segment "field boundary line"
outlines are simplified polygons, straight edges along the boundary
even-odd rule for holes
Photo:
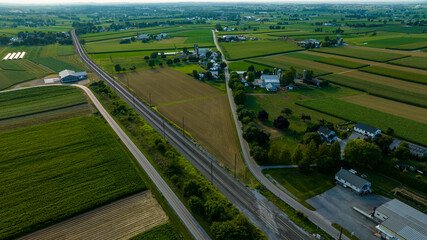
[[[177,104],[189,102],[196,101],[200,100],[213,98],[218,96],[225,95],[225,93],[218,93],[220,94],[216,94],[202,97],[196,98],[187,99],[178,101],[172,102],[167,103],[158,105],[155,107],[160,107],[172,105]]]

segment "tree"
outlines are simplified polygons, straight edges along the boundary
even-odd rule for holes
[[[207,201],[206,202],[204,206],[206,216],[210,222],[219,221],[224,221],[228,220],[229,216],[227,214],[223,203],[217,200],[213,200],[211,199]]]
[[[184,196],[188,197],[193,196],[199,196],[201,195],[201,191],[199,183],[195,180],[190,180],[186,182],[185,181],[183,189],[184,191]]]
[[[173,64],[173,61],[170,59],[168,59],[166,63],[169,65]]]
[[[120,72],[122,69],[120,65],[121,64],[116,64],[115,66],[115,70],[116,72]]]
[[[252,65],[251,64],[248,68],[247,72],[254,72],[255,71],[255,67]]]
[[[394,150],[394,157],[395,157],[403,161],[407,161],[410,156],[410,152],[408,143],[404,141]]]
[[[382,155],[385,156],[390,152],[390,148],[389,147],[393,140],[392,138],[385,135],[381,136],[379,136],[373,139],[373,141],[381,150],[382,151]]]
[[[304,155],[304,159],[305,159],[310,163],[316,163],[318,158],[318,155],[317,148],[316,144],[314,140],[312,140],[307,146],[305,149]]]
[[[211,80],[213,77],[212,73],[209,71],[208,71],[204,74],[204,78],[208,79],[206,80]]]
[[[228,66],[227,65],[225,62],[221,62],[220,65],[221,68],[224,69]]]
[[[204,205],[202,200],[197,196],[191,196],[188,201],[188,204],[192,212],[196,213],[197,214],[202,215],[204,212]]]
[[[178,58],[174,58],[173,61],[175,63],[179,63],[180,61],[180,59]]]
[[[154,60],[150,60],[149,63],[149,65],[152,69],[155,65],[155,61]]]
[[[392,136],[394,135],[394,130],[393,129],[389,127],[389,128],[386,129],[386,134]]]
[[[241,111],[237,111],[238,118],[241,122],[243,118],[248,117],[252,120],[253,119],[255,118],[255,113],[251,110],[247,110],[246,108],[242,108],[242,109],[239,110]]]
[[[309,159],[304,157],[298,164],[298,171],[300,171],[302,173],[308,173],[310,169],[310,163]]]
[[[309,81],[313,79],[314,75],[313,71],[311,70],[307,70],[306,73],[306,79],[304,80],[309,80]]]
[[[330,157],[325,155],[321,155],[323,156],[320,156],[317,162],[317,167],[318,171],[327,174],[332,173],[334,170],[334,160]]]
[[[304,144],[308,144],[312,141],[313,141],[317,144],[315,145],[320,145],[321,141],[321,139],[320,135],[316,132],[308,132],[304,134],[303,138],[303,142]]]
[[[340,161],[341,159],[341,147],[339,143],[339,142],[336,141],[331,145],[330,150],[330,157],[336,162]]]
[[[288,128],[290,124],[288,120],[284,117],[280,115],[274,120],[273,125],[274,127],[278,129],[288,129]]]
[[[218,31],[222,31],[223,29],[221,25],[220,24],[216,24],[215,27],[216,30]]]
[[[356,139],[348,142],[345,147],[344,152],[344,159],[348,162],[353,166],[362,168],[367,167],[371,169],[375,168],[381,158],[381,151],[379,147],[373,143],[370,143],[360,139]]]
[[[256,229],[248,220],[243,214],[239,214],[232,220],[227,221],[223,222],[214,222],[211,227],[211,230],[214,236],[214,239],[221,240],[241,240],[262,239],[259,236],[259,232],[256,231]]]
[[[261,164],[265,164],[269,160],[268,155],[268,153],[266,149],[258,145],[254,144],[250,146],[250,153],[256,162],[261,165]]]
[[[145,56],[144,59],[145,60],[149,60],[151,58],[149,56]]]
[[[266,111],[262,109],[262,110],[259,111],[257,115],[257,118],[261,120],[267,120],[269,116],[269,115]]]
[[[252,123],[250,123],[243,127],[243,136],[247,142],[248,141],[250,143],[256,143],[260,146],[266,146],[269,140],[269,135],[267,135],[264,131],[257,128],[255,124],[251,122]]]
[[[295,150],[293,155],[292,156],[292,160],[294,164],[299,164],[299,163],[303,158],[303,150],[301,146],[302,145],[297,145],[297,148]]]
[[[318,152],[318,156],[330,156],[330,147],[328,146],[326,142],[323,142],[319,147]]]
[[[252,72],[247,72],[247,81],[249,84],[253,84],[253,83],[255,79],[255,74]]]
[[[234,98],[235,104],[239,105],[240,104],[244,104],[246,100],[246,95],[244,91],[240,90],[238,91],[233,92],[233,96]]]
[[[150,57],[152,58],[150,59],[156,59],[158,55],[158,52],[155,52],[151,53]]]
[[[183,49],[183,53],[188,54],[189,52],[187,48],[188,47],[184,47]]]
[[[286,164],[290,164],[292,162],[291,153],[291,152],[288,146],[286,145],[288,144],[283,144],[279,157],[279,158],[281,162],[282,163]]]
[[[288,116],[292,114],[294,112],[289,108],[285,108],[280,112],[286,114],[286,116]]]
[[[198,70],[193,70],[192,74],[194,78],[199,79],[199,75],[197,71]]]
[[[277,162],[280,161],[280,149],[278,149],[278,145],[276,144],[272,145],[271,144],[268,154],[268,160],[271,162],[269,163],[273,162]]]
[[[296,71],[293,67],[289,67],[284,73],[281,78],[280,80],[282,85],[286,85],[293,84],[296,77]]]

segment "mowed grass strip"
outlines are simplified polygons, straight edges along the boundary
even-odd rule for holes
[[[390,52],[383,52],[379,53],[379,52],[368,49],[364,49],[363,47],[334,47],[332,48],[325,48],[315,49],[311,50],[314,51],[332,54],[346,56],[350,57],[364,59],[379,62],[383,62],[392,60],[405,57],[406,55]]]
[[[75,71],[82,71],[82,69],[80,68],[55,58],[49,57],[45,57],[47,58],[42,58],[32,59],[33,62],[43,65],[55,71],[55,72],[59,72],[63,70],[67,69]]]
[[[331,58],[322,58],[315,60],[315,61],[324,63],[337,66],[353,69],[355,69],[368,66],[368,64],[359,63],[357,62],[347,61],[347,60],[330,57]]]
[[[426,75],[394,69],[377,66],[370,66],[359,69],[361,71],[367,72],[380,75],[399,79],[414,82],[416,83],[427,84],[427,75]]]
[[[406,103],[414,105],[423,107],[427,107],[427,94],[424,94],[416,92],[411,92],[407,90],[396,87],[385,85],[375,82],[370,81],[362,80],[362,78],[356,78],[344,75],[338,74],[334,74],[330,75],[322,76],[319,78],[325,79],[333,83],[363,91],[373,95],[389,99]]]
[[[145,189],[145,184],[141,179],[132,163],[130,155],[120,143],[112,130],[104,122],[101,118],[93,117],[80,117],[31,127],[9,132],[0,133],[0,151],[2,155],[0,162],[0,170],[1,174],[0,183],[0,210],[0,219],[0,239],[13,238],[60,221],[117,199]]]
[[[302,50],[302,48],[298,46],[292,41],[276,40],[271,41],[246,41],[235,43],[221,43],[221,48],[224,52],[225,57],[229,60],[238,60],[248,58],[284,53],[293,51]]]
[[[427,145],[427,125],[416,121],[382,112],[334,98],[322,98],[320,99],[314,99],[298,101],[297,104],[322,112],[344,119],[356,122],[363,122],[367,124],[378,128],[384,131],[389,128],[394,129],[395,135],[409,141],[418,143],[422,145]]]
[[[6,92],[0,93],[0,116],[0,120],[10,118],[26,115],[58,109],[86,103],[87,101],[82,92],[79,88],[66,86],[51,86],[47,87],[38,87]]]
[[[427,108],[424,108],[411,105],[374,96],[365,94],[361,94],[359,95],[347,96],[339,99],[362,106],[370,108],[383,112],[410,119],[422,123],[427,124]]]
[[[387,63],[397,65],[403,66],[421,69],[427,70],[427,57],[421,57],[413,56],[411,57],[394,60]]]

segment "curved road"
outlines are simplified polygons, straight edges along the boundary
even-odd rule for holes
[[[232,109],[232,113],[238,134],[239,139],[243,153],[245,161],[252,174],[256,177],[258,181],[262,184],[270,191],[282,200],[295,209],[301,211],[315,224],[334,238],[338,238],[339,234],[338,230],[331,226],[331,222],[316,212],[306,208],[290,196],[286,194],[280,189],[270,181],[266,177],[262,172],[260,168],[250,154],[250,149],[248,144],[242,135],[242,126],[237,116],[236,107],[232,94],[232,90],[228,86],[226,83],[227,92],[230,105]],[[217,41],[216,35],[214,30],[212,30],[214,41],[217,48],[221,53],[223,61],[228,64],[228,62],[225,58],[223,53]],[[225,70],[226,82],[227,84],[229,79],[228,66]],[[343,234],[342,239],[348,239]]]
[[[159,115],[152,109],[137,98],[126,88],[105,72],[90,59],[84,51],[78,40],[73,29],[71,33],[73,38],[73,42],[78,55],[87,66],[104,80],[120,97],[132,106],[135,111],[160,133],[201,173],[216,186],[221,193],[231,202],[271,239],[287,239],[291,240],[304,239],[310,239],[309,234],[298,227],[276,206],[259,194],[255,193],[247,188],[216,163],[191,140],[186,137],[177,129],[169,124]]]
[[[91,91],[90,89],[82,85],[72,84],[71,86],[79,87],[86,93],[96,107],[107,122],[116,133],[138,162],[168,202],[169,204],[196,240],[197,239],[209,240],[211,239],[205,231],[184,205],[151,164],[138,148],[109,114]],[[40,87],[59,86],[62,84],[50,84],[52,85],[33,86],[36,87]],[[26,88],[18,88],[11,90],[6,91],[14,91]]]

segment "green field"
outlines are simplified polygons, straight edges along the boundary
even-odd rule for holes
[[[176,240],[181,239],[176,231],[170,223],[168,223],[163,225],[155,227],[143,233],[131,238],[130,240],[150,240],[154,239],[159,240]]]
[[[388,62],[390,64],[400,65],[403,66],[416,68],[423,69],[427,70],[427,57],[423,57],[411,56],[411,57],[399,59]]]
[[[55,71],[55,72],[59,72],[66,69],[72,70],[77,72],[78,71],[82,71],[82,69],[68,63],[62,61],[56,58],[50,57],[44,57],[46,58],[42,58],[32,59],[33,62],[43,65]]]
[[[368,44],[366,46],[370,47],[379,48],[386,48],[395,49],[410,50],[420,48],[423,46],[427,46],[427,38],[407,37],[394,37],[390,38],[385,38],[371,41],[367,41]],[[415,47],[417,46],[422,46],[420,47]]]
[[[145,189],[145,184],[141,179],[132,163],[130,155],[121,144],[112,130],[104,122],[101,118],[93,117],[81,117],[31,127],[9,132],[0,133],[0,151],[2,155],[0,162],[0,170],[2,174],[0,181],[0,206],[1,210],[0,239],[13,238],[60,221],[117,199]]]
[[[252,65],[253,65],[256,71],[263,71],[264,69],[268,69],[272,71],[275,69],[273,68],[265,65],[253,63],[254,62],[248,62],[244,60],[240,61],[232,62],[228,63],[228,67],[230,71],[247,71],[248,68]]]
[[[4,71],[0,71],[0,90],[2,90],[10,87],[19,83],[20,83],[31,80],[35,78],[35,76],[25,71],[9,71],[11,70],[6,71],[2,70]]]
[[[405,44],[389,47],[390,49],[405,50],[413,50],[425,48],[427,47],[427,38],[424,38],[424,41],[417,42]]]
[[[16,63],[16,61],[0,61],[0,68],[4,70],[8,70],[21,71],[25,71],[25,69],[21,67],[21,66]]]
[[[389,68],[382,67],[378,66],[370,66],[359,69],[361,71],[372,73],[380,75],[399,79],[414,82],[416,83],[427,84],[427,75],[420,74]]]
[[[297,101],[297,104],[329,114],[336,117],[357,122],[363,122],[367,124],[378,128],[384,131],[389,128],[394,129],[395,135],[404,139],[424,145],[427,145],[427,124],[423,124],[415,121],[389,114],[343,101],[338,99],[328,97],[326,98]]]
[[[265,174],[269,174],[285,188],[294,195],[298,198],[302,200],[306,200],[311,198],[326,191],[335,186],[332,175],[326,175],[314,170],[307,174],[303,174],[295,168],[293,169],[267,169],[262,172]]]
[[[248,58],[270,55],[295,51],[302,50],[302,48],[296,45],[294,42],[290,41],[276,40],[271,41],[249,41],[234,43],[220,43],[221,47],[227,60],[238,60]]]
[[[324,48],[311,50],[314,51],[326,53],[345,56],[350,57],[357,58],[374,61],[381,62],[389,61],[392,60],[405,57],[406,55],[399,54],[390,52],[379,52],[371,50],[363,49],[364,48],[346,47],[337,47],[333,48]]]
[[[51,87],[46,87],[23,89],[23,90],[0,93],[0,109],[3,109],[0,113],[0,120],[10,118],[32,114],[36,113],[49,111],[66,107],[68,107],[86,103],[87,101],[79,88],[63,86],[49,86]]]
[[[286,54],[286,56],[308,60],[315,61],[323,58],[325,57],[314,55],[298,52],[294,52],[296,53],[292,53]]]
[[[373,82],[351,77],[345,75],[335,74],[330,75],[322,76],[321,75],[320,79],[325,79],[337,84],[348,87],[363,91],[371,94],[377,96],[410,104],[418,106],[427,107],[427,94],[423,94],[412,92],[405,90]]]
[[[312,70],[314,74],[314,76],[326,75],[331,73],[330,71],[322,70],[324,69],[315,68],[305,65],[300,65],[283,59],[282,60],[280,55],[276,56],[268,57],[262,57],[250,59],[246,60],[247,62],[259,64],[269,66],[269,67],[282,69],[284,71],[290,67],[291,66],[295,68],[298,73],[302,74],[303,70]]]
[[[74,54],[74,49],[72,45],[68,45],[50,44],[52,45],[38,46],[25,46],[13,47],[9,47],[3,51],[4,56],[5,55],[9,52],[21,52],[25,50],[26,54],[23,59],[30,59],[44,57],[53,57],[65,55],[70,55]]]
[[[368,64],[365,64],[341,59],[330,57],[327,58],[322,58],[315,60],[315,61],[324,63],[337,66],[353,69],[355,69],[368,66]]]

